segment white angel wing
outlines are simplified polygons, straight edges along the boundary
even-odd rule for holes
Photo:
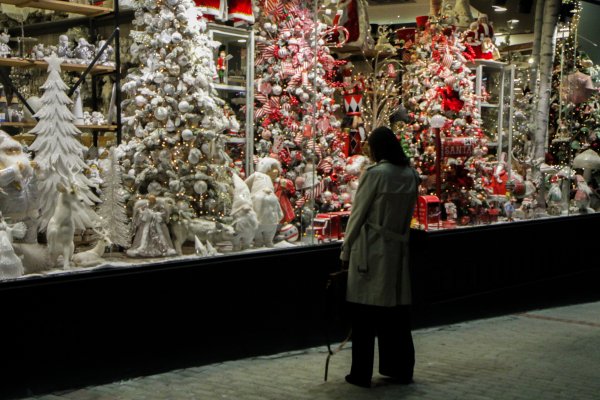
[[[20,222],[12,226],[12,234],[13,238],[18,239],[22,239],[25,235],[27,231],[27,227],[26,226],[23,222]]]

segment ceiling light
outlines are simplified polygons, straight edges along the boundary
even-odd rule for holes
[[[519,22],[519,20],[515,19],[511,19],[513,20],[509,20],[506,22],[513,24],[515,24]]]
[[[242,42],[242,43],[247,41],[245,40],[247,39],[239,39],[238,42]]]
[[[502,7],[494,7],[494,11],[497,12],[503,12],[507,10],[506,8]]]
[[[533,64],[534,60],[535,59],[531,58],[528,60],[529,64]]]

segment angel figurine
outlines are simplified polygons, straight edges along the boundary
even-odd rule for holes
[[[132,246],[127,252],[128,257],[155,257],[172,256],[177,254],[172,243],[167,225],[169,218],[170,208],[165,198],[158,198],[153,195],[149,195],[147,200],[141,200],[136,203],[133,211],[132,232],[134,237]]]
[[[88,43],[86,39],[80,38],[77,46],[73,51],[76,58],[80,60],[82,63],[87,64],[94,58],[95,52],[95,46]]]
[[[12,226],[7,225],[0,211],[0,280],[17,278],[23,275],[24,269],[20,258],[15,253],[12,245],[14,237],[19,239],[24,237],[27,229],[24,223],[20,222]]]
[[[9,46],[8,45],[10,39],[10,35],[9,35],[4,32],[3,31],[0,35],[0,57],[5,58],[10,58],[11,56],[11,50]]]

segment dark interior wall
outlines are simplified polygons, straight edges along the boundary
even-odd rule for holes
[[[600,16],[600,5],[583,2],[583,9],[580,16],[579,33],[579,39],[578,44],[589,56],[594,63],[595,64],[600,64],[600,24],[598,24],[598,16]],[[593,42],[599,46],[594,46],[590,41]]]

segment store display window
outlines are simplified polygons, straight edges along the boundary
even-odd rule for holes
[[[140,265],[225,256],[236,253],[290,248],[343,240],[346,226],[363,172],[370,164],[367,136],[380,125],[392,128],[420,178],[419,195],[411,227],[431,231],[588,214],[600,209],[598,193],[598,72],[593,61],[578,47],[581,4],[566,6],[554,22],[560,32],[550,58],[547,48],[512,45],[521,33],[516,17],[494,25],[494,15],[473,11],[462,2],[441,5],[431,16],[415,16],[409,24],[377,22],[374,30],[366,19],[367,1],[227,1],[181,0],[112,2],[96,5],[39,1],[33,10],[2,3],[0,123],[0,280],[6,280]],[[64,32],[48,34],[39,24],[49,24]]]

